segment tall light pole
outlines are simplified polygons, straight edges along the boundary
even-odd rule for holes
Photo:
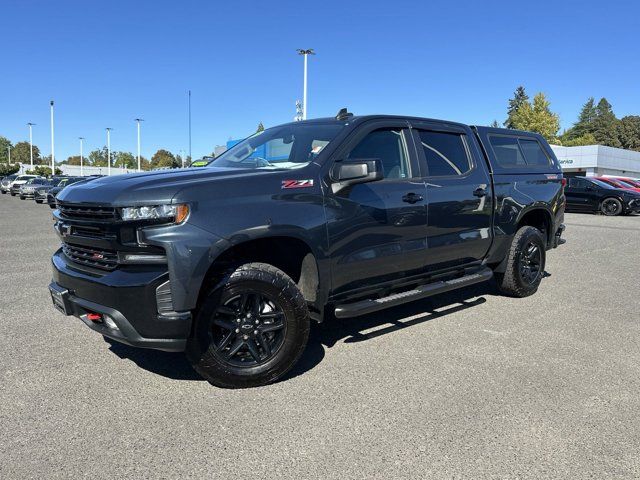
[[[80,142],[80,173],[82,177],[83,175],[83,143],[84,137],[78,137]]]
[[[29,127],[29,132],[30,152],[30,160],[31,170],[33,170],[33,149],[32,132],[32,128],[35,124],[30,122],[27,124]]]
[[[189,155],[191,159],[192,150],[191,147],[192,144],[191,139],[191,90],[189,90],[188,93],[188,105],[189,125]]]
[[[108,127],[105,129],[107,133],[107,158],[108,170],[107,175],[110,176],[111,166],[111,160],[110,139],[110,132],[113,128]]]
[[[50,102],[50,114],[51,136],[51,163],[52,177],[55,173],[55,161],[54,138],[54,102],[52,99]]]
[[[11,162],[11,147],[10,145],[7,147],[8,151],[8,164],[12,163]]]
[[[303,55],[304,59],[304,65],[303,88],[303,113],[302,111],[303,120],[307,120],[307,110],[308,112],[307,105],[307,61],[308,55],[315,55],[314,49],[298,49],[297,51],[299,55]]]
[[[140,126],[140,122],[144,121],[144,120],[140,118],[136,118],[135,120],[137,123],[137,156],[138,172],[141,172],[141,153]]]

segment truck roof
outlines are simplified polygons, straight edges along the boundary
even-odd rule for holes
[[[373,114],[369,115],[352,115],[346,118],[338,119],[335,117],[324,117],[313,119],[303,120],[302,123],[313,124],[349,124],[360,123],[371,120],[403,120],[427,122],[436,124],[439,123],[450,125],[456,125],[462,127],[470,127],[486,133],[513,135],[519,136],[542,137],[538,134],[533,132],[503,128],[497,128],[478,125],[468,124],[447,120],[403,115],[381,114]],[[289,122],[284,125],[294,124],[298,124],[302,122]]]

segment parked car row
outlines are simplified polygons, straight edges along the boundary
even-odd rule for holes
[[[566,201],[566,212],[598,212],[608,216],[640,213],[640,182],[634,179],[622,177],[573,177],[568,179],[568,183],[565,189]]]
[[[23,175],[13,174],[3,178],[0,182],[0,192],[3,194],[9,194],[12,196],[19,196],[20,200],[30,199],[34,199],[37,204],[47,203],[52,209],[56,207],[56,198],[58,193],[67,186],[83,181],[89,181],[100,176],[81,176],[77,177],[73,176],[55,176],[50,178],[34,175]]]

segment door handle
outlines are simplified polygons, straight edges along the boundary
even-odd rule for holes
[[[479,186],[473,191],[473,195],[477,197],[483,197],[487,195],[487,191],[486,190],[483,186]]]
[[[412,193],[408,193],[402,197],[403,202],[413,204],[424,200],[423,196],[418,194]]]

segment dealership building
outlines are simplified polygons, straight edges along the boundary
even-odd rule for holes
[[[640,152],[599,145],[595,145],[568,147],[552,145],[553,150],[561,165],[565,176],[601,176],[605,175],[640,178]]]

